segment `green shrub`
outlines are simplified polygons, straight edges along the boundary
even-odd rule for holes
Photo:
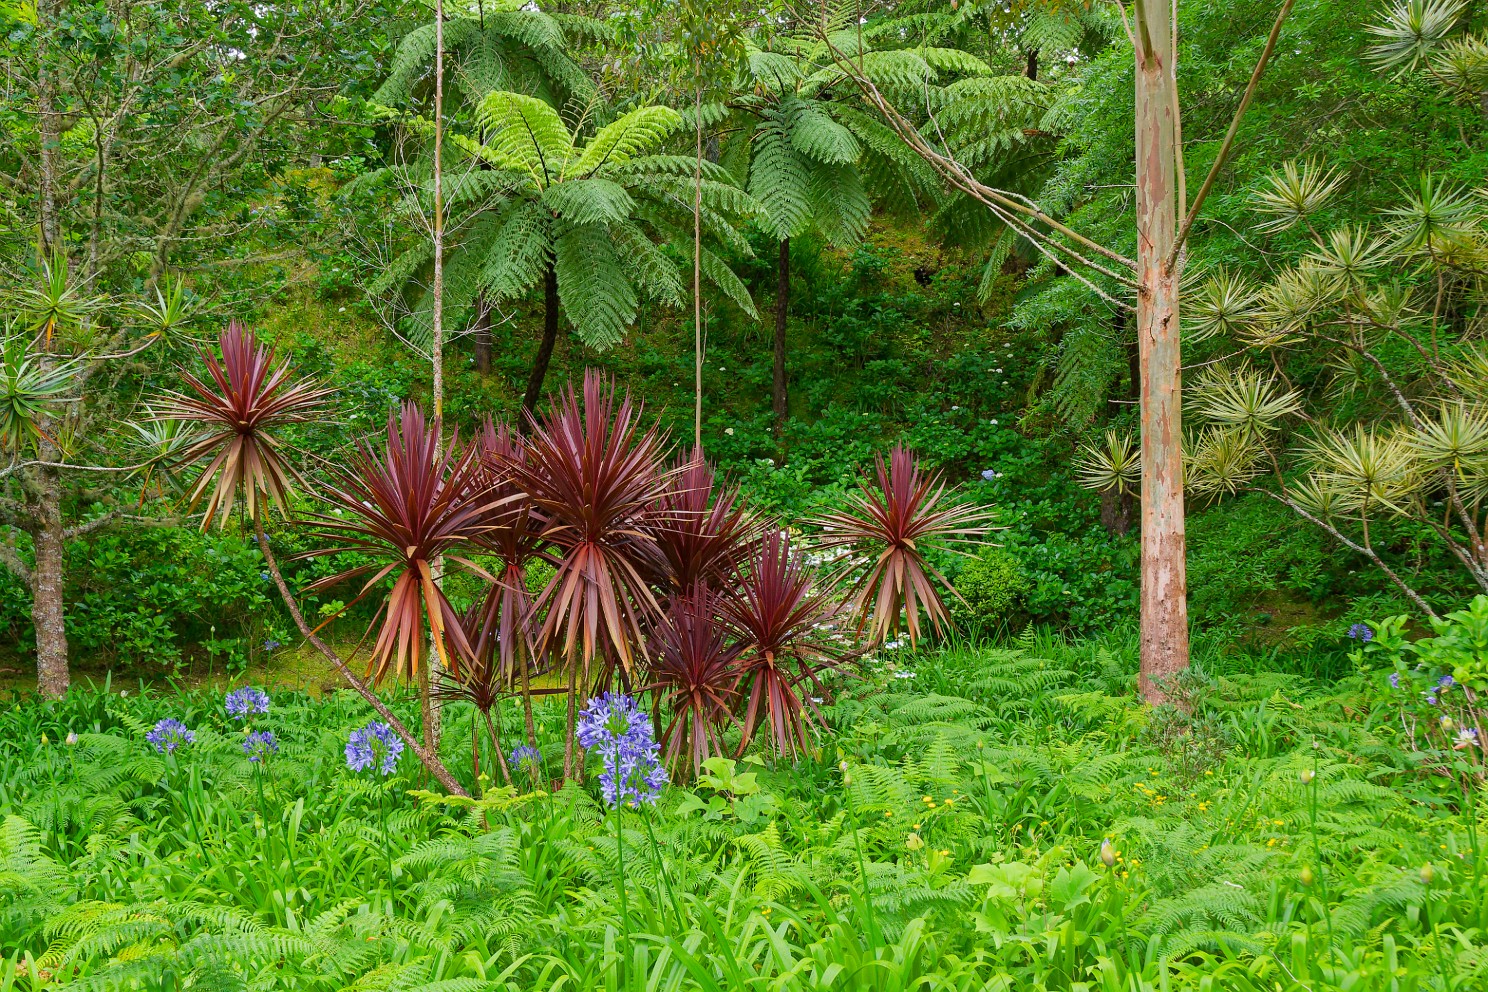
[[[961,598],[951,600],[952,613],[957,625],[976,630],[988,630],[1007,623],[1022,612],[1023,599],[1030,587],[1029,579],[1018,559],[1003,547],[988,546],[980,554],[966,562],[955,582],[955,587]]]

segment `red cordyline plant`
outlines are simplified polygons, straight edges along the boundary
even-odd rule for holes
[[[886,465],[882,454],[876,457],[877,488],[863,481],[858,492],[847,495],[847,509],[825,515],[813,522],[824,529],[820,546],[852,549],[837,574],[844,579],[864,563],[867,567],[851,583],[851,601],[859,619],[859,634],[866,629],[870,642],[879,643],[898,631],[902,618],[912,646],[921,638],[920,616],[922,609],[937,634],[953,626],[936,585],[954,590],[949,582],[924,556],[927,549],[984,535],[991,513],[983,508],[950,502],[940,473],[923,473],[914,453],[896,444]]]
[[[740,503],[738,489],[716,487],[713,470],[697,450],[675,470],[657,506],[652,527],[656,549],[666,568],[656,583],[670,591],[687,593],[702,584],[715,585],[730,578],[758,538],[759,523]]]
[[[681,772],[684,755],[690,758],[693,774],[699,774],[705,759],[724,752],[721,731],[726,722],[739,723],[732,715],[740,678],[738,661],[746,646],[719,620],[723,604],[721,594],[700,583],[690,592],[676,594],[652,631],[651,690],[672,715],[660,739],[670,765]]]
[[[498,695],[521,683],[529,745],[536,746],[536,734],[531,702],[536,647],[533,636],[534,603],[527,586],[527,568],[543,556],[545,519],[513,481],[514,466],[529,463],[531,453],[524,439],[504,423],[497,425],[488,418],[477,437],[483,485],[502,506],[491,515],[489,527],[473,540],[478,549],[495,556],[502,565],[482,602],[477,604],[466,617],[465,631],[479,669],[473,684],[485,683]]]
[[[295,475],[279,458],[278,443],[269,431],[283,424],[307,421],[330,392],[307,379],[290,384],[288,361],[273,369],[272,354],[235,322],[219,338],[224,358],[220,364],[210,353],[203,353],[215,389],[182,368],[180,374],[196,395],[168,394],[161,406],[161,415],[207,428],[205,437],[183,453],[181,464],[211,458],[192,490],[198,499],[215,478],[216,483],[203,526],[207,526],[215,511],[227,515],[241,489],[264,560],[291,617],[308,642],[326,657],[415,754],[442,785],[456,795],[465,792],[432,750],[423,746],[389,708],[310,627],[288,587],[272,552],[254,493],[268,493],[283,510],[288,505],[289,486]]]
[[[724,606],[724,613],[744,647],[738,663],[740,683],[748,698],[739,750],[741,755],[762,723],[768,724],[769,740],[778,754],[791,755],[811,747],[810,733],[816,704],[809,693],[803,701],[800,690],[804,682],[817,692],[824,692],[818,675],[841,664],[844,652],[833,645],[831,629],[839,607],[826,590],[819,588],[811,569],[791,549],[789,535],[778,529],[767,530],[737,578],[737,588]]]
[[[483,574],[477,566],[454,553],[489,530],[503,502],[484,479],[476,446],[462,448],[457,435],[442,445],[437,426],[427,424],[421,410],[407,402],[399,415],[389,414],[385,449],[381,453],[359,444],[349,463],[322,492],[334,512],[314,517],[330,547],[308,551],[300,557],[313,558],[355,549],[375,561],[315,581],[307,589],[318,590],[368,575],[356,599],[366,596],[386,577],[395,581],[378,615],[381,621],[369,661],[369,675],[380,680],[391,667],[415,677],[422,672],[426,636],[456,679],[461,662],[473,653],[457,614],[441,590],[434,574],[436,560],[442,556]]]
[[[260,522],[263,496],[288,517],[288,495],[298,477],[293,467],[281,457],[280,444],[272,432],[286,425],[312,420],[332,391],[308,379],[291,380],[291,363],[286,359],[276,366],[273,352],[235,320],[219,335],[220,359],[204,348],[200,353],[209,372],[205,381],[183,368],[178,372],[190,393],[168,392],[155,415],[155,419],[188,422],[205,429],[203,434],[175,456],[181,465],[212,457],[188,495],[188,507],[193,510],[209,492],[201,526],[206,530],[214,519],[225,522],[241,494],[249,520]]]
[[[651,526],[657,501],[665,491],[669,474],[664,468],[665,442],[655,426],[643,431],[631,397],[617,398],[614,384],[590,369],[584,376],[582,406],[570,385],[542,418],[531,418],[528,461],[512,465],[512,479],[546,522],[540,536],[550,545],[555,574],[537,598],[533,609],[546,612],[536,640],[542,656],[559,655],[567,669],[568,706],[565,775],[576,771],[573,733],[581,662],[586,686],[591,682],[590,664],[598,657],[604,670],[618,664],[623,682],[634,674],[636,647],[644,651],[643,622],[659,610],[645,577],[658,569]],[[598,681],[608,681],[607,670]]]
[[[534,605],[547,612],[538,641],[571,661],[577,651],[586,665],[602,652],[618,660],[626,672],[633,671],[634,647],[642,645],[642,620],[657,611],[656,601],[643,576],[655,569],[654,510],[668,484],[670,473],[664,469],[664,439],[655,427],[643,431],[628,393],[619,399],[613,384],[591,370],[584,376],[582,405],[570,386],[542,419],[534,419],[528,440],[529,460],[512,464],[512,478],[545,521],[540,537],[551,546],[556,572]]]

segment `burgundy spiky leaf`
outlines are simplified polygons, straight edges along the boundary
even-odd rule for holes
[[[389,414],[385,447],[380,453],[362,444],[322,494],[334,512],[316,515],[318,535],[330,545],[298,556],[307,559],[354,549],[375,561],[316,581],[307,588],[317,590],[370,574],[357,597],[365,596],[382,580],[391,577],[394,583],[378,615],[381,621],[368,669],[380,680],[390,668],[415,675],[422,666],[426,629],[447,667],[458,676],[460,663],[473,653],[456,613],[434,578],[434,563],[441,556],[481,573],[477,566],[454,552],[479,539],[502,504],[502,498],[492,493],[474,447],[461,447],[457,435],[441,446],[437,428],[427,423],[415,404],[405,404],[400,417]]]
[[[818,584],[812,572],[791,549],[789,535],[773,528],[765,532],[739,576],[735,593],[724,605],[724,614],[745,647],[739,662],[742,689],[747,695],[740,754],[763,722],[768,724],[769,738],[776,752],[785,755],[809,749],[815,704],[799,695],[803,682],[820,692],[819,675],[841,664],[843,653],[832,641],[837,605]]]
[[[651,689],[671,714],[661,740],[669,764],[680,773],[685,772],[684,756],[688,757],[694,774],[700,773],[704,760],[723,752],[722,729],[729,722],[737,723],[732,713],[740,676],[738,661],[744,647],[721,620],[722,602],[720,594],[699,583],[692,591],[674,596],[652,630]]]
[[[520,664],[526,666],[520,673],[530,677],[536,648],[532,626],[535,605],[527,587],[527,568],[543,555],[545,518],[514,481],[516,466],[529,464],[531,455],[525,440],[503,423],[496,425],[488,418],[477,436],[482,482],[500,505],[490,516],[488,528],[474,540],[478,548],[499,558],[502,566],[496,582],[489,587],[484,602],[479,605],[479,625],[469,631],[473,635],[472,646],[478,656],[493,654],[496,673],[510,686],[518,676]]]
[[[657,586],[673,591],[687,592],[702,584],[716,585],[730,577],[750,551],[760,529],[757,519],[741,505],[738,489],[717,487],[713,471],[698,451],[676,468],[657,506],[652,527],[656,548],[665,567],[653,580]]]
[[[310,421],[332,391],[307,378],[291,382],[291,363],[287,359],[275,366],[273,350],[259,344],[254,335],[234,320],[219,336],[220,359],[205,348],[200,352],[208,371],[207,382],[181,368],[180,375],[191,393],[167,392],[155,415],[156,419],[190,422],[205,429],[205,434],[181,452],[178,462],[183,465],[212,457],[189,493],[188,504],[193,510],[209,492],[201,525],[205,530],[215,518],[225,523],[241,493],[249,519],[258,520],[264,495],[287,516],[289,494],[299,475],[282,456],[274,432],[285,425]]]
[[[541,536],[551,547],[556,573],[537,599],[536,610],[547,612],[538,637],[543,650],[554,649],[571,661],[577,650],[586,664],[600,653],[619,662],[628,673],[633,670],[633,647],[642,647],[642,620],[658,611],[657,603],[644,578],[657,567],[653,527],[655,508],[672,474],[664,469],[665,440],[656,428],[641,430],[638,411],[627,394],[620,399],[613,384],[592,370],[585,373],[582,404],[569,386],[541,419],[533,418],[528,444],[531,459],[513,466],[512,477],[545,521]]]
[[[876,459],[876,489],[863,480],[858,492],[848,494],[846,510],[827,514],[813,521],[824,529],[821,546],[849,548],[854,552],[839,570],[839,577],[847,577],[863,562],[855,556],[867,556],[866,567],[851,583],[851,596],[860,629],[876,644],[897,631],[902,619],[913,646],[921,637],[920,615],[923,610],[937,634],[953,626],[937,587],[953,589],[948,581],[924,556],[928,548],[976,538],[986,532],[990,510],[951,502],[940,473],[923,473],[915,455],[901,446],[894,447],[887,466],[881,454]]]

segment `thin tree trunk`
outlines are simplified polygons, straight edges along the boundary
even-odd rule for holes
[[[790,286],[790,268],[789,237],[780,241],[777,268],[777,291],[775,305],[775,318],[773,352],[773,403],[777,433],[782,432],[788,413],[788,404],[786,362],[786,336]]]
[[[38,35],[37,101],[40,171],[39,207],[40,245],[42,257],[49,260],[52,254],[62,251],[57,195],[60,179],[58,172],[58,154],[60,142],[60,123],[57,102],[57,77],[49,65],[51,32],[56,29],[60,14],[60,0],[40,0],[36,8]]]
[[[1141,369],[1142,473],[1141,506],[1141,692],[1150,703],[1165,700],[1164,683],[1190,664],[1186,596],[1185,528],[1181,439],[1181,361],[1179,335],[1178,265],[1167,262],[1177,235],[1179,185],[1176,140],[1178,106],[1172,66],[1174,43],[1169,4],[1140,0],[1136,4],[1136,200],[1139,283],[1136,324]]]
[[[701,111],[701,87],[695,88],[695,120],[696,154],[695,185],[693,209],[694,237],[693,291],[694,301],[695,359],[695,451],[702,452],[703,366],[703,335],[701,319],[700,273],[701,229],[701,167],[703,159]]]
[[[1038,70],[1039,50],[1036,48],[1028,50],[1026,58],[1025,77],[1031,80],[1037,80],[1038,76]]]
[[[261,520],[254,519],[254,532],[270,575],[294,623],[309,644],[326,657],[359,695],[366,700],[444,788],[453,794],[464,796],[468,794],[442,763],[436,753],[427,749],[373,691],[369,685],[352,672],[343,658],[320,639],[309,625],[290,591],[273,554]]]
[[[534,414],[542,389],[557,337],[560,305],[555,267],[550,266],[544,277],[544,289],[545,303],[543,336],[526,389],[523,402],[523,411],[527,414]]]
[[[37,651],[38,691],[46,696],[56,698],[66,693],[70,683],[68,648],[65,628],[64,595],[64,540],[61,516],[61,479],[56,469],[39,467],[35,502],[32,508],[34,523],[33,537],[35,562],[32,572],[33,621]]]
[[[433,255],[433,305],[431,343],[432,388],[436,439],[442,449],[442,420],[444,400],[443,347],[444,235],[442,153],[443,128],[442,124],[444,64],[443,0],[435,0],[435,66],[433,168],[433,223],[432,227]],[[440,738],[440,705],[433,697],[430,684],[442,674],[439,650],[429,650],[427,663],[419,671],[419,685],[425,747],[437,754]],[[442,578],[443,565],[442,556],[434,562],[436,576]]]

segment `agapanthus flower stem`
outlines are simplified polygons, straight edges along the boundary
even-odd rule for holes
[[[623,817],[622,806],[617,803],[613,808],[611,814],[614,820],[617,845],[617,885],[619,893],[622,929],[622,943],[619,975],[621,988],[626,986],[625,976],[627,960],[631,943],[624,858],[623,837]],[[618,741],[615,747],[615,756],[618,764],[619,756],[619,746]]]

